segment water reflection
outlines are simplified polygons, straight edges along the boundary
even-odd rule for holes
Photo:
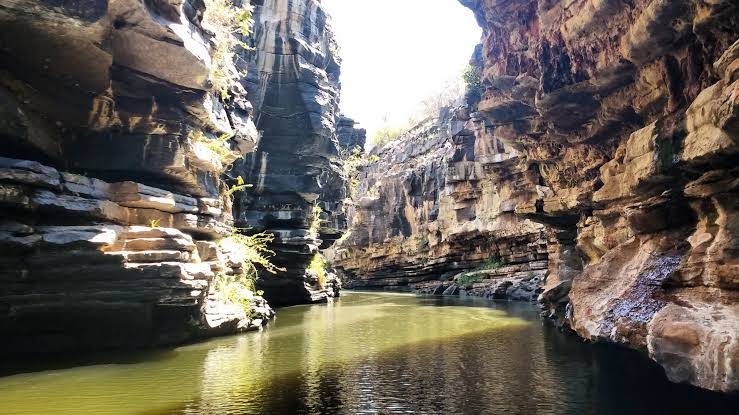
[[[420,298],[410,296],[353,293],[333,304],[283,309],[267,330],[181,348],[150,360],[130,358],[128,364],[108,364],[18,375],[0,379],[0,413],[7,414],[343,414],[449,413],[492,414],[636,414],[683,413],[694,409],[700,413],[726,413],[737,404],[736,398],[722,398],[666,382],[659,368],[622,349],[594,347],[559,333],[540,322],[535,308],[527,305],[491,303],[476,299]]]

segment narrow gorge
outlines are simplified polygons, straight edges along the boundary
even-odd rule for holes
[[[641,350],[664,367],[670,380],[728,392],[739,388],[739,273],[737,227],[739,124],[737,97],[739,92],[739,4],[727,1],[461,1],[473,10],[484,36],[471,61],[480,83],[471,82],[463,105],[443,108],[439,115],[425,120],[399,139],[372,151],[373,160],[363,173],[349,235],[337,250],[335,263],[351,287],[414,290],[421,293],[474,295],[500,299],[538,300],[545,309],[544,317],[573,330],[584,339],[617,343]]]
[[[317,2],[277,0],[244,8],[244,31],[218,27],[227,19],[238,19],[241,14],[226,1],[131,1],[62,2],[9,1],[0,5],[2,70],[2,197],[0,325],[6,339],[1,348],[13,352],[51,352],[174,344],[196,338],[260,327],[273,312],[255,292],[245,307],[215,292],[219,276],[237,276],[244,272],[244,253],[228,242],[235,229],[251,234],[265,231],[273,245],[275,268],[289,268],[257,284],[274,306],[324,300],[335,293],[330,282],[319,282],[305,271],[323,240],[332,241],[345,227],[341,203],[346,197],[336,134],[338,122],[351,135],[354,127],[338,114],[339,61],[332,53],[333,38],[324,11]],[[319,232],[312,230],[316,208],[321,210]]]
[[[394,139],[371,146],[360,114],[344,114],[343,66],[338,31],[334,31],[327,0],[0,0],[0,353],[0,397],[9,413],[576,413],[676,411],[691,407],[718,413],[737,403],[739,380],[739,2],[725,0],[443,0],[473,15],[482,33],[464,74],[465,94],[438,106]],[[610,357],[643,375],[642,383],[657,385],[651,396],[620,403],[632,373],[598,371]],[[41,375],[62,367],[70,381]],[[438,30],[453,31],[460,22],[434,22]],[[433,59],[445,59],[442,50],[423,65],[434,72]],[[377,30],[402,30],[374,21]]]

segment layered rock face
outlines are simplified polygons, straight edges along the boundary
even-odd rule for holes
[[[391,144],[376,154],[386,159],[369,170],[356,221],[339,265],[363,285],[398,285],[429,278],[449,268],[456,268],[472,256],[506,257],[472,236],[500,224],[498,232],[512,234],[507,246],[524,246],[545,240],[546,290],[540,297],[548,316],[588,339],[623,344],[642,350],[664,367],[669,379],[721,391],[739,390],[739,297],[737,247],[737,164],[739,148],[739,19],[739,5],[731,1],[462,0],[476,15],[484,34],[476,63],[482,75],[482,89],[469,95],[468,114],[458,111],[459,126],[452,128],[450,141]],[[457,229],[470,229],[454,246],[448,244]],[[389,177],[374,192],[371,186],[383,176]],[[427,236],[430,255],[419,254]],[[447,176],[439,166],[446,156],[449,163]],[[447,212],[454,212],[458,223],[450,226]],[[434,250],[449,245],[449,255]],[[454,201],[453,208],[445,208],[444,200]],[[507,239],[494,233],[494,241]],[[528,256],[538,250],[525,248]]]
[[[514,212],[516,205],[530,198],[529,192],[535,187],[536,175],[529,171],[520,171],[513,169],[520,161],[519,153],[496,140],[476,140],[475,132],[479,125],[467,124],[470,115],[465,108],[443,108],[438,117],[429,118],[404,135],[401,139],[371,152],[369,156],[370,164],[365,168],[356,200],[350,233],[336,250],[334,263],[347,280],[347,286],[357,288],[378,288],[440,293],[457,284],[469,294],[496,297],[508,297],[507,290],[520,281],[534,277],[542,279],[547,267],[547,236],[544,226],[517,217]],[[492,269],[470,276],[468,285],[446,280],[490,260],[496,261]],[[505,288],[495,287],[490,291],[484,288],[506,281]]]
[[[350,123],[338,114],[340,64],[326,13],[318,0],[267,0],[257,5],[254,15],[255,27],[250,41],[257,51],[248,57],[248,76],[244,83],[254,103],[256,124],[262,135],[257,151],[234,168],[254,187],[237,197],[235,212],[237,226],[275,234],[276,265],[287,267],[287,272],[259,279],[259,285],[272,304],[283,305],[325,301],[327,293],[321,282],[306,270],[321,247],[325,248],[347,228],[341,202],[347,197],[347,186],[342,170],[337,137],[337,123]]]
[[[233,226],[231,206],[221,174],[237,156],[223,157],[214,145],[243,154],[255,149],[257,136],[243,88],[234,87],[227,102],[213,92],[208,80],[213,65],[211,35],[203,26],[204,4],[199,1],[18,1],[0,4],[0,197],[0,330],[3,334],[2,348],[14,352],[59,351],[166,344],[257,326],[272,313],[262,300],[254,298],[252,311],[220,302],[214,291],[215,274],[239,274],[239,265],[216,244]]]
[[[358,148],[363,152],[366,142],[366,130],[361,128],[356,128],[357,122],[351,118],[341,115],[340,115],[337,121],[337,137],[340,149],[345,152],[339,155],[346,158],[348,152],[351,156],[351,152]]]

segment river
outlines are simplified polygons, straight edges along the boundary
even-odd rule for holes
[[[281,308],[275,321],[262,331],[162,351],[85,356],[56,362],[56,370],[43,363],[18,363],[30,372],[0,377],[0,414],[77,414],[372,414],[632,414],[735,413],[737,397],[726,397],[667,382],[657,367],[637,353],[618,348],[588,345],[543,323],[533,305],[514,303],[494,303],[479,299],[420,297],[410,295],[349,292],[331,304]]]

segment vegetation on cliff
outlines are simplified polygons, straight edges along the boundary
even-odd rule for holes
[[[256,279],[259,274],[260,267],[269,273],[274,274],[284,270],[271,262],[271,258],[276,254],[268,247],[274,240],[274,235],[267,233],[259,233],[252,235],[245,235],[238,232],[240,230],[234,230],[234,233],[220,242],[220,246],[226,251],[232,254],[232,258],[235,258],[236,262],[242,264],[244,276],[249,279]]]
[[[468,65],[463,74],[462,77],[468,92],[475,92],[480,93],[482,88],[481,73],[480,68],[476,66],[472,65]]]
[[[340,156],[342,160],[344,173],[350,188],[350,198],[356,194],[360,184],[360,174],[367,165],[378,162],[380,156],[374,155],[367,156],[367,155],[362,148],[357,146],[350,150],[344,149],[340,149]]]
[[[406,127],[400,127],[386,126],[377,130],[371,141],[372,147],[380,147],[386,144],[399,138],[407,129]]]
[[[467,70],[445,83],[421,101],[416,113],[403,122],[393,124],[388,122],[388,117],[385,118],[385,125],[377,130],[373,136],[371,141],[372,147],[381,147],[390,142],[397,140],[410,131],[428,120],[437,118],[441,110],[446,107],[451,107],[460,103],[465,91],[465,84],[469,88],[470,83],[477,76],[477,86],[480,87],[479,70],[476,74],[470,73],[469,67]]]
[[[210,80],[214,89],[223,100],[229,100],[232,88],[241,87],[239,80],[245,76],[234,66],[234,59],[236,51],[239,47],[249,49],[238,37],[247,36],[251,33],[253,6],[246,1],[239,7],[235,7],[231,0],[205,0],[206,9],[203,16],[203,26],[213,33],[213,50],[211,60]]]
[[[310,272],[314,274],[317,279],[318,285],[321,288],[325,288],[327,281],[327,265],[325,257],[321,252],[317,252],[313,257],[307,269]]]
[[[233,162],[243,157],[243,155],[232,149],[231,144],[232,134],[225,133],[216,138],[212,134],[208,135],[199,129],[197,130],[191,130],[188,134],[188,141],[193,148],[196,154],[201,154],[206,158],[210,160],[222,170],[227,168]]]
[[[239,229],[234,229],[230,236],[221,240],[219,245],[228,258],[241,272],[234,275],[218,274],[215,281],[216,294],[226,303],[239,304],[243,306],[248,315],[255,294],[260,297],[263,293],[256,290],[256,281],[259,276],[260,269],[272,274],[286,270],[274,264],[271,259],[276,253],[268,247],[274,240],[274,235],[267,233],[259,233],[252,235],[241,234]]]

